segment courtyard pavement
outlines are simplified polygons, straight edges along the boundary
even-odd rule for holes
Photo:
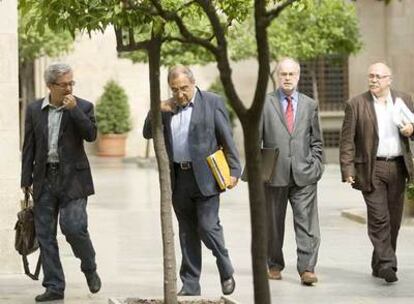
[[[97,194],[89,198],[88,208],[90,233],[97,253],[98,270],[103,282],[102,290],[96,295],[90,294],[79,265],[64,237],[59,233],[60,252],[67,283],[64,304],[106,304],[109,297],[142,297],[161,296],[163,288],[158,179],[156,170],[139,168],[132,162],[91,157],[91,161]],[[414,225],[403,226],[400,233],[398,248],[399,268],[399,282],[389,285],[371,276],[370,264],[371,246],[366,233],[366,226],[341,216],[343,209],[360,209],[364,207],[360,193],[341,183],[338,165],[327,165],[323,178],[319,185],[319,210],[322,240],[317,271],[319,282],[315,287],[301,286],[296,269],[296,253],[291,212],[289,206],[284,250],[287,266],[283,273],[283,281],[269,281],[273,303],[284,304],[318,303],[335,304],[349,303],[362,304],[397,304],[414,303]],[[222,195],[220,214],[227,246],[234,264],[237,286],[232,298],[244,304],[253,304],[253,294],[250,249],[250,224],[247,185],[241,182],[237,188]],[[44,291],[40,282],[32,281],[23,274],[0,275],[0,304],[34,303],[34,296]],[[219,297],[221,292],[218,274],[213,256],[203,248],[202,295],[208,297]],[[175,222],[177,261],[179,266],[180,254],[177,233],[177,226]]]

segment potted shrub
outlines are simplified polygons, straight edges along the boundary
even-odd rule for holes
[[[97,125],[99,133],[98,142],[98,156],[125,156],[126,133],[131,130],[130,111],[128,102],[128,98],[123,88],[113,80],[111,80],[105,85],[103,94],[99,99],[96,106],[96,113]]]

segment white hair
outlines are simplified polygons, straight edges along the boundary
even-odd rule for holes
[[[191,70],[187,66],[181,65],[177,65],[172,67],[171,67],[168,72],[168,76],[167,79],[169,84],[171,80],[172,80],[183,74],[192,82],[193,82],[194,84],[195,80],[194,76]]]
[[[72,69],[70,65],[63,63],[55,63],[50,65],[46,68],[46,69],[44,73],[44,79],[47,85],[48,84],[52,84],[56,82],[59,77],[70,72],[72,72]]]
[[[298,72],[300,75],[300,65],[298,61],[293,58],[289,57],[283,57],[285,58],[281,58],[278,62],[276,69],[276,70],[278,74],[282,63],[286,62],[287,61],[293,62],[297,67]]]

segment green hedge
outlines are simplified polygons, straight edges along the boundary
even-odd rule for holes
[[[99,99],[96,106],[96,116],[98,129],[101,134],[124,134],[131,130],[132,126],[130,118],[130,110],[128,102],[128,98],[123,88],[113,80],[110,80],[105,86],[103,95]]]

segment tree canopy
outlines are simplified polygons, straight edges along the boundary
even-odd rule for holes
[[[360,40],[357,16],[354,5],[345,0],[332,0],[326,1],[312,0],[306,2],[306,6],[285,9],[280,15],[277,20],[270,25],[268,29],[270,52],[270,56],[272,60],[276,60],[281,57],[287,56],[305,60],[313,59],[325,55],[347,55],[355,53],[360,49],[362,44]],[[250,33],[253,29],[253,20],[250,19],[245,22],[237,25],[239,29],[232,32],[231,54],[233,59],[237,60],[253,56],[257,51],[254,37],[242,33]]]
[[[179,26],[172,20],[168,21],[162,18],[151,0],[107,0],[103,1],[89,0],[82,1],[72,0],[63,1],[55,0],[20,0],[20,6],[25,16],[31,10],[36,12],[36,19],[24,25],[24,31],[41,32],[50,32],[49,27],[55,31],[70,33],[73,37],[80,32],[85,32],[90,34],[95,31],[103,31],[111,26],[115,28],[118,40],[118,50],[128,52],[120,56],[129,58],[135,62],[147,62],[146,44],[151,38],[152,33],[162,31],[161,65],[170,66],[177,63],[188,64],[205,64],[214,60],[212,53],[199,45],[187,43],[180,33]],[[210,22],[200,6],[186,0],[164,0],[159,2],[161,7],[167,11],[173,11],[177,12],[186,28],[192,35],[197,36],[200,40],[205,39],[215,44],[215,39]],[[244,20],[251,11],[253,1],[249,0],[230,0],[226,1],[214,1],[218,9],[222,12],[220,16],[222,24],[231,29],[232,23]],[[36,22],[40,19],[47,22]],[[124,44],[122,48],[120,41]]]
[[[62,53],[69,51],[73,43],[73,38],[68,31],[61,32],[58,34],[52,31],[48,26],[38,27],[34,27],[29,25],[41,23],[43,19],[33,7],[27,7],[23,8],[19,5],[19,15],[18,32],[19,56],[20,62],[29,62],[43,56],[55,57]]]

